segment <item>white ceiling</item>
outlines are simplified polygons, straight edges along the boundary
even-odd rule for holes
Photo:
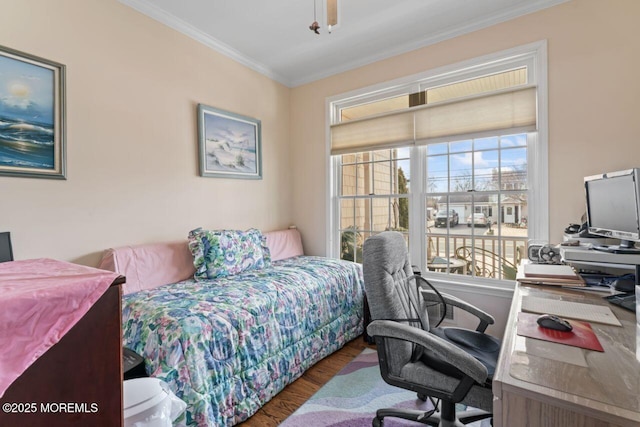
[[[325,25],[325,0],[316,0],[317,18],[321,26],[321,35],[316,35],[308,28],[314,19],[314,0],[119,0],[123,3],[191,37],[249,67],[288,86],[292,87],[311,82],[331,75],[499,23],[519,16],[562,3],[568,0],[338,0],[339,23],[329,35]]]

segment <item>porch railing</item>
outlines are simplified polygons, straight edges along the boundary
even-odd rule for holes
[[[450,235],[445,237],[432,234],[429,238],[428,263],[436,256],[444,260],[457,259],[456,251],[462,247],[477,248],[477,251],[472,251],[472,260],[466,260],[476,268],[444,269],[437,270],[455,274],[465,274],[476,275],[485,277],[504,278],[503,267],[505,263],[500,260],[507,260],[511,264],[517,266],[522,258],[527,252],[527,237],[495,237],[485,236],[479,237]]]

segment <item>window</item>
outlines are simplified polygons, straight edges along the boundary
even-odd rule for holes
[[[372,234],[386,230],[394,230],[402,232],[408,237],[409,224],[408,219],[409,190],[407,181],[410,174],[409,149],[401,148],[356,153],[340,156],[339,163],[341,187],[339,211],[340,211],[340,258],[358,262],[362,262],[362,242]]]
[[[527,219],[528,205],[527,134],[516,134],[432,144],[426,146],[426,209],[456,211],[460,221],[443,223],[427,217],[425,238],[427,242],[426,264],[429,269],[449,273],[501,279],[513,279],[514,270],[526,248],[528,238]],[[452,260],[465,260],[464,266]],[[514,216],[514,210],[520,213]],[[455,264],[456,268],[448,267]]]
[[[397,230],[404,234],[409,246],[413,262],[425,271],[444,279],[460,274],[470,276],[471,283],[495,279],[514,279],[516,265],[525,252],[528,239],[547,240],[548,233],[546,159],[546,44],[538,43],[438,70],[416,77],[337,97],[330,99],[332,184],[330,190],[329,255],[362,262],[362,244],[370,235],[387,230]]]

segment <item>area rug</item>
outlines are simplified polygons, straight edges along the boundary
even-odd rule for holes
[[[375,416],[376,410],[380,408],[404,408],[428,411],[433,407],[430,401],[424,402],[418,399],[415,392],[405,390],[386,384],[380,374],[376,350],[366,349],[353,360],[280,425],[284,427],[362,427],[371,426],[372,420]],[[422,424],[393,418],[385,418],[385,427],[418,426]],[[476,427],[490,426],[489,419],[469,425]]]

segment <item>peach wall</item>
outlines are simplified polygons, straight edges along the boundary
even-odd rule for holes
[[[293,186],[294,220],[305,236],[305,248],[308,253],[325,255],[326,213],[326,190],[325,99],[331,96],[544,39],[548,41],[549,115],[550,236],[552,242],[561,242],[563,229],[571,222],[578,222],[584,210],[583,177],[597,173],[640,166],[640,80],[637,73],[640,68],[640,26],[636,25],[640,12],[640,2],[635,0],[574,0],[563,4],[482,30],[385,60],[293,89],[291,99],[291,130]]]
[[[113,0],[5,0],[0,15],[0,44],[64,64],[67,68],[67,181],[0,177],[0,231],[11,230],[16,258],[51,257],[96,266],[103,249],[120,245],[186,238],[188,231],[198,226],[214,228],[241,228],[256,227],[268,230],[287,226],[292,222],[289,141],[290,89],[283,86],[219,54],[199,43]],[[263,181],[204,178],[198,177],[196,110],[198,102],[263,120]]]

